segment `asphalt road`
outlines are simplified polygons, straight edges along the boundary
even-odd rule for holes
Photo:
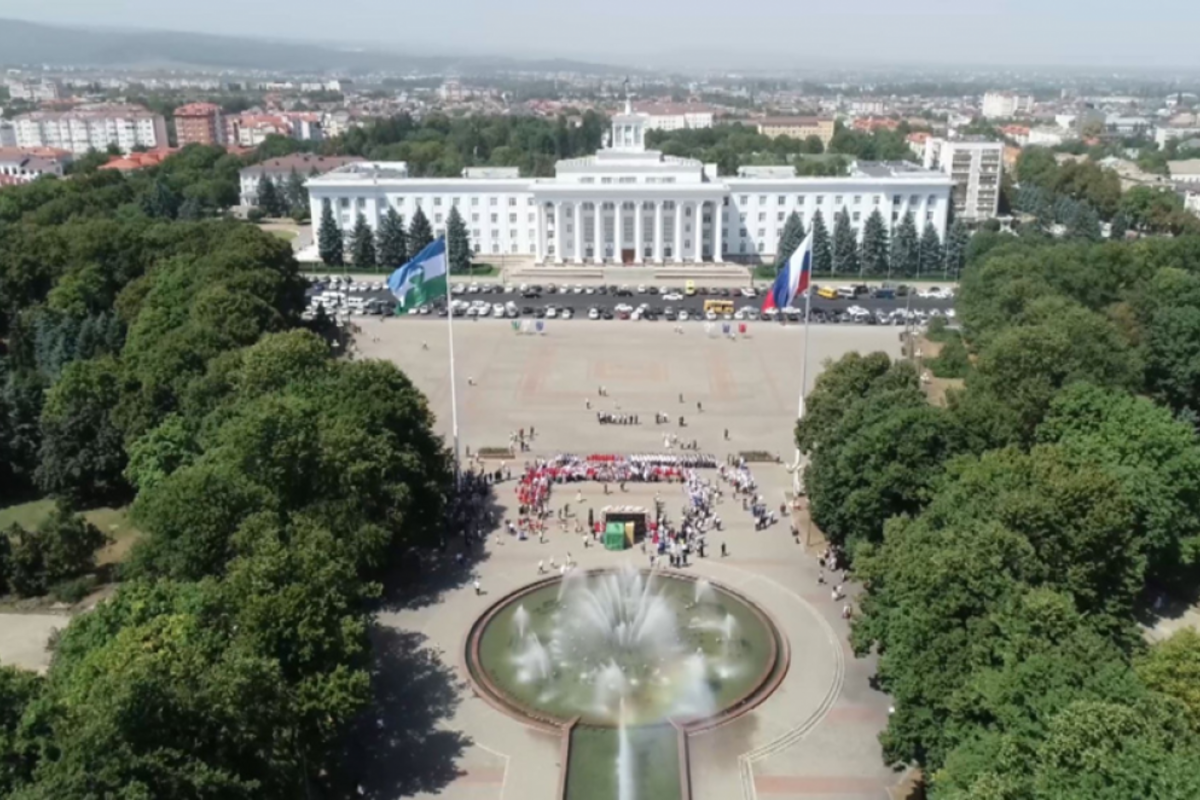
[[[589,308],[596,307],[603,315],[606,310],[616,316],[616,307],[623,304],[636,308],[644,303],[663,312],[668,306],[676,311],[687,310],[691,319],[702,319],[705,300],[713,299],[727,299],[732,301],[735,310],[746,307],[761,308],[764,295],[760,292],[756,297],[684,296],[681,300],[667,301],[659,294],[635,293],[631,296],[616,296],[612,294],[562,292],[548,293],[544,291],[539,297],[527,297],[518,292],[482,292],[455,294],[451,299],[469,302],[478,301],[505,304],[511,301],[521,312],[523,317],[537,317],[550,305],[559,309],[572,308],[574,319],[586,319]],[[881,310],[884,314],[907,308],[925,315],[936,309],[943,314],[954,307],[953,299],[903,298],[875,298],[868,295],[851,300],[830,300],[813,295],[812,302],[815,321],[846,321],[837,318],[838,312],[843,312],[855,305],[874,313]],[[357,289],[347,292],[348,296],[379,300],[390,308],[394,302],[387,290],[361,290]],[[798,300],[795,305],[802,308],[802,301]],[[315,294],[317,289],[311,289],[309,295]]]

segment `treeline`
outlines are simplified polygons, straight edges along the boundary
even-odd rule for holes
[[[607,119],[591,110],[583,113],[577,126],[562,115],[552,120],[540,117],[507,115],[452,117],[433,113],[417,121],[407,114],[372,121],[324,142],[302,142],[279,136],[270,136],[258,149],[255,158],[260,161],[302,151],[314,151],[329,155],[355,155],[374,161],[406,161],[411,174],[417,177],[459,177],[464,168],[476,166],[520,167],[523,176],[552,177],[557,159],[589,155],[599,148],[608,126]]]
[[[1017,242],[996,248],[965,272],[957,306],[969,357],[958,357],[966,388],[950,392],[947,408],[929,405],[912,366],[880,354],[847,356],[821,375],[796,434],[799,445],[812,455],[806,475],[814,521],[850,554],[857,579],[867,588],[851,636],[857,654],[878,653],[878,685],[893,696],[895,709],[882,738],[886,760],[922,766],[932,798],[1022,800],[1089,798],[1173,800],[1200,796],[1200,707],[1195,690],[1200,638],[1189,632],[1148,648],[1136,622],[1170,597],[1191,597],[1200,557],[1200,364],[1192,355],[1200,338],[1200,236],[1101,244]]]
[[[1053,151],[1047,148],[1034,146],[1023,148],[1016,162],[1016,175],[1021,187],[1038,187],[1046,192],[1046,201],[1052,206],[1062,196],[1086,204],[1097,213],[1102,220],[1111,220],[1118,210],[1121,198],[1120,179],[1116,172],[1102,168],[1096,163],[1085,159],[1073,160],[1059,164]]]
[[[6,500],[49,494],[69,508],[93,502],[132,502],[132,519],[145,536],[121,568],[122,583],[114,596],[72,622],[58,639],[45,677],[0,668],[0,795],[27,800],[109,797],[278,798],[352,796],[358,776],[348,775],[341,755],[347,730],[369,701],[368,608],[391,561],[412,547],[436,544],[452,473],[425,399],[404,375],[388,364],[334,361],[323,338],[296,327],[304,291],[288,243],[233,221],[187,222],[148,216],[139,204],[138,181],[103,173],[80,180],[8,190],[0,200],[9,211],[0,224],[0,334],[5,344],[0,421],[0,492]],[[46,541],[40,555],[47,580],[66,559]],[[36,548],[19,534],[9,541],[13,556]],[[91,548],[87,530],[56,541]]]

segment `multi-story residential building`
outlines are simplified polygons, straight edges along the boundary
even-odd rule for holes
[[[1052,147],[1063,143],[1067,138],[1067,134],[1063,129],[1055,127],[1035,127],[1029,129],[1026,145],[1031,145]]]
[[[64,167],[72,161],[72,154],[68,151],[45,148],[30,148],[2,147],[0,151],[0,176],[4,176],[6,184],[28,183],[44,175],[51,175],[62,177],[64,173]]]
[[[404,162],[350,164],[307,181],[314,221],[328,204],[343,230],[351,230],[361,213],[373,227],[393,208],[407,223],[420,208],[437,235],[445,231],[451,209],[457,209],[466,224],[475,253],[514,255],[542,263],[652,264],[761,259],[773,256],[787,217],[795,211],[808,227],[819,212],[831,230],[835,215],[844,210],[858,230],[876,209],[890,227],[911,212],[921,227],[928,221],[944,237],[953,182],[947,175],[905,163],[855,163],[845,177],[797,177],[792,167],[743,167],[736,176],[720,176],[717,165],[663,154],[645,147],[648,115],[634,113],[627,103],[625,112],[613,117],[610,144],[592,156],[558,161],[554,178],[524,178],[513,168],[467,169],[461,178],[420,178],[411,176]]]
[[[28,79],[30,80],[8,80],[6,84],[10,97],[14,100],[20,100],[30,102],[46,102],[58,99],[59,95],[59,84],[55,81],[46,79],[38,80]]]
[[[1176,139],[1187,139],[1200,135],[1200,114],[1183,114],[1175,117],[1156,129],[1154,138],[1160,148],[1164,148],[1169,141]]]
[[[998,210],[1004,143],[976,137],[950,138],[931,138],[926,141],[924,164],[926,169],[937,170],[950,176],[954,182],[953,201],[955,214],[967,221],[982,221],[996,216]]]
[[[0,147],[16,147],[16,139],[15,128],[11,121],[0,119]]]
[[[981,106],[981,113],[984,118],[1010,118],[1022,113],[1031,113],[1034,106],[1034,98],[1030,96],[1021,96],[1014,92],[988,92],[983,95]]]
[[[834,120],[830,118],[798,116],[796,117],[769,117],[756,120],[758,133],[773,138],[784,136],[802,140],[810,136],[817,136],[826,148],[834,136]]]
[[[295,154],[268,160],[256,165],[245,168],[240,172],[240,203],[244,206],[253,206],[257,204],[258,183],[263,173],[282,187],[294,171],[303,179],[321,175],[337,168],[363,161],[362,157],[352,156],[323,156],[308,154]]]
[[[126,154],[138,146],[149,149],[167,148],[168,142],[165,119],[141,106],[129,105],[99,105],[62,112],[35,112],[18,116],[14,121],[17,145],[21,147],[49,147],[67,150],[80,156],[91,150],[103,151],[113,144]]]
[[[273,114],[248,113],[226,116],[225,121],[225,142],[243,147],[256,147],[272,134],[306,141],[310,140],[317,141],[324,139],[324,127],[321,114],[314,112],[288,112]]]
[[[1170,179],[1178,183],[1200,183],[1200,159],[1187,159],[1183,160],[1168,161],[1167,163]]]
[[[674,130],[712,127],[714,122],[714,109],[701,104],[683,103],[640,103],[635,106],[636,112],[648,115],[646,130]]]
[[[177,108],[174,113],[177,143],[180,147],[190,144],[217,145],[225,142],[225,130],[221,108],[213,103],[192,103]]]

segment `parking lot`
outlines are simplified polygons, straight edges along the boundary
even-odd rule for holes
[[[546,284],[540,285],[480,283],[453,283],[449,301],[441,300],[406,312],[406,316],[445,316],[450,313],[463,318],[635,320],[683,322],[694,321],[803,321],[803,300],[785,309],[762,312],[763,292],[748,288],[690,286]],[[907,320],[919,324],[938,316],[954,319],[952,292],[934,287],[922,287],[919,292],[900,285],[888,288],[847,285],[838,285],[843,297],[831,298],[818,295],[819,286],[812,287],[811,322],[825,324],[903,325]],[[393,315],[396,306],[383,281],[359,282],[317,280],[310,286],[308,315],[314,315],[320,303],[328,313],[342,319],[350,316]]]

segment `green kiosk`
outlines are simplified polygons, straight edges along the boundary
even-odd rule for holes
[[[645,538],[648,528],[649,513],[645,508],[628,506],[606,507],[603,511],[603,545],[608,550],[622,550],[632,547],[639,541]]]

